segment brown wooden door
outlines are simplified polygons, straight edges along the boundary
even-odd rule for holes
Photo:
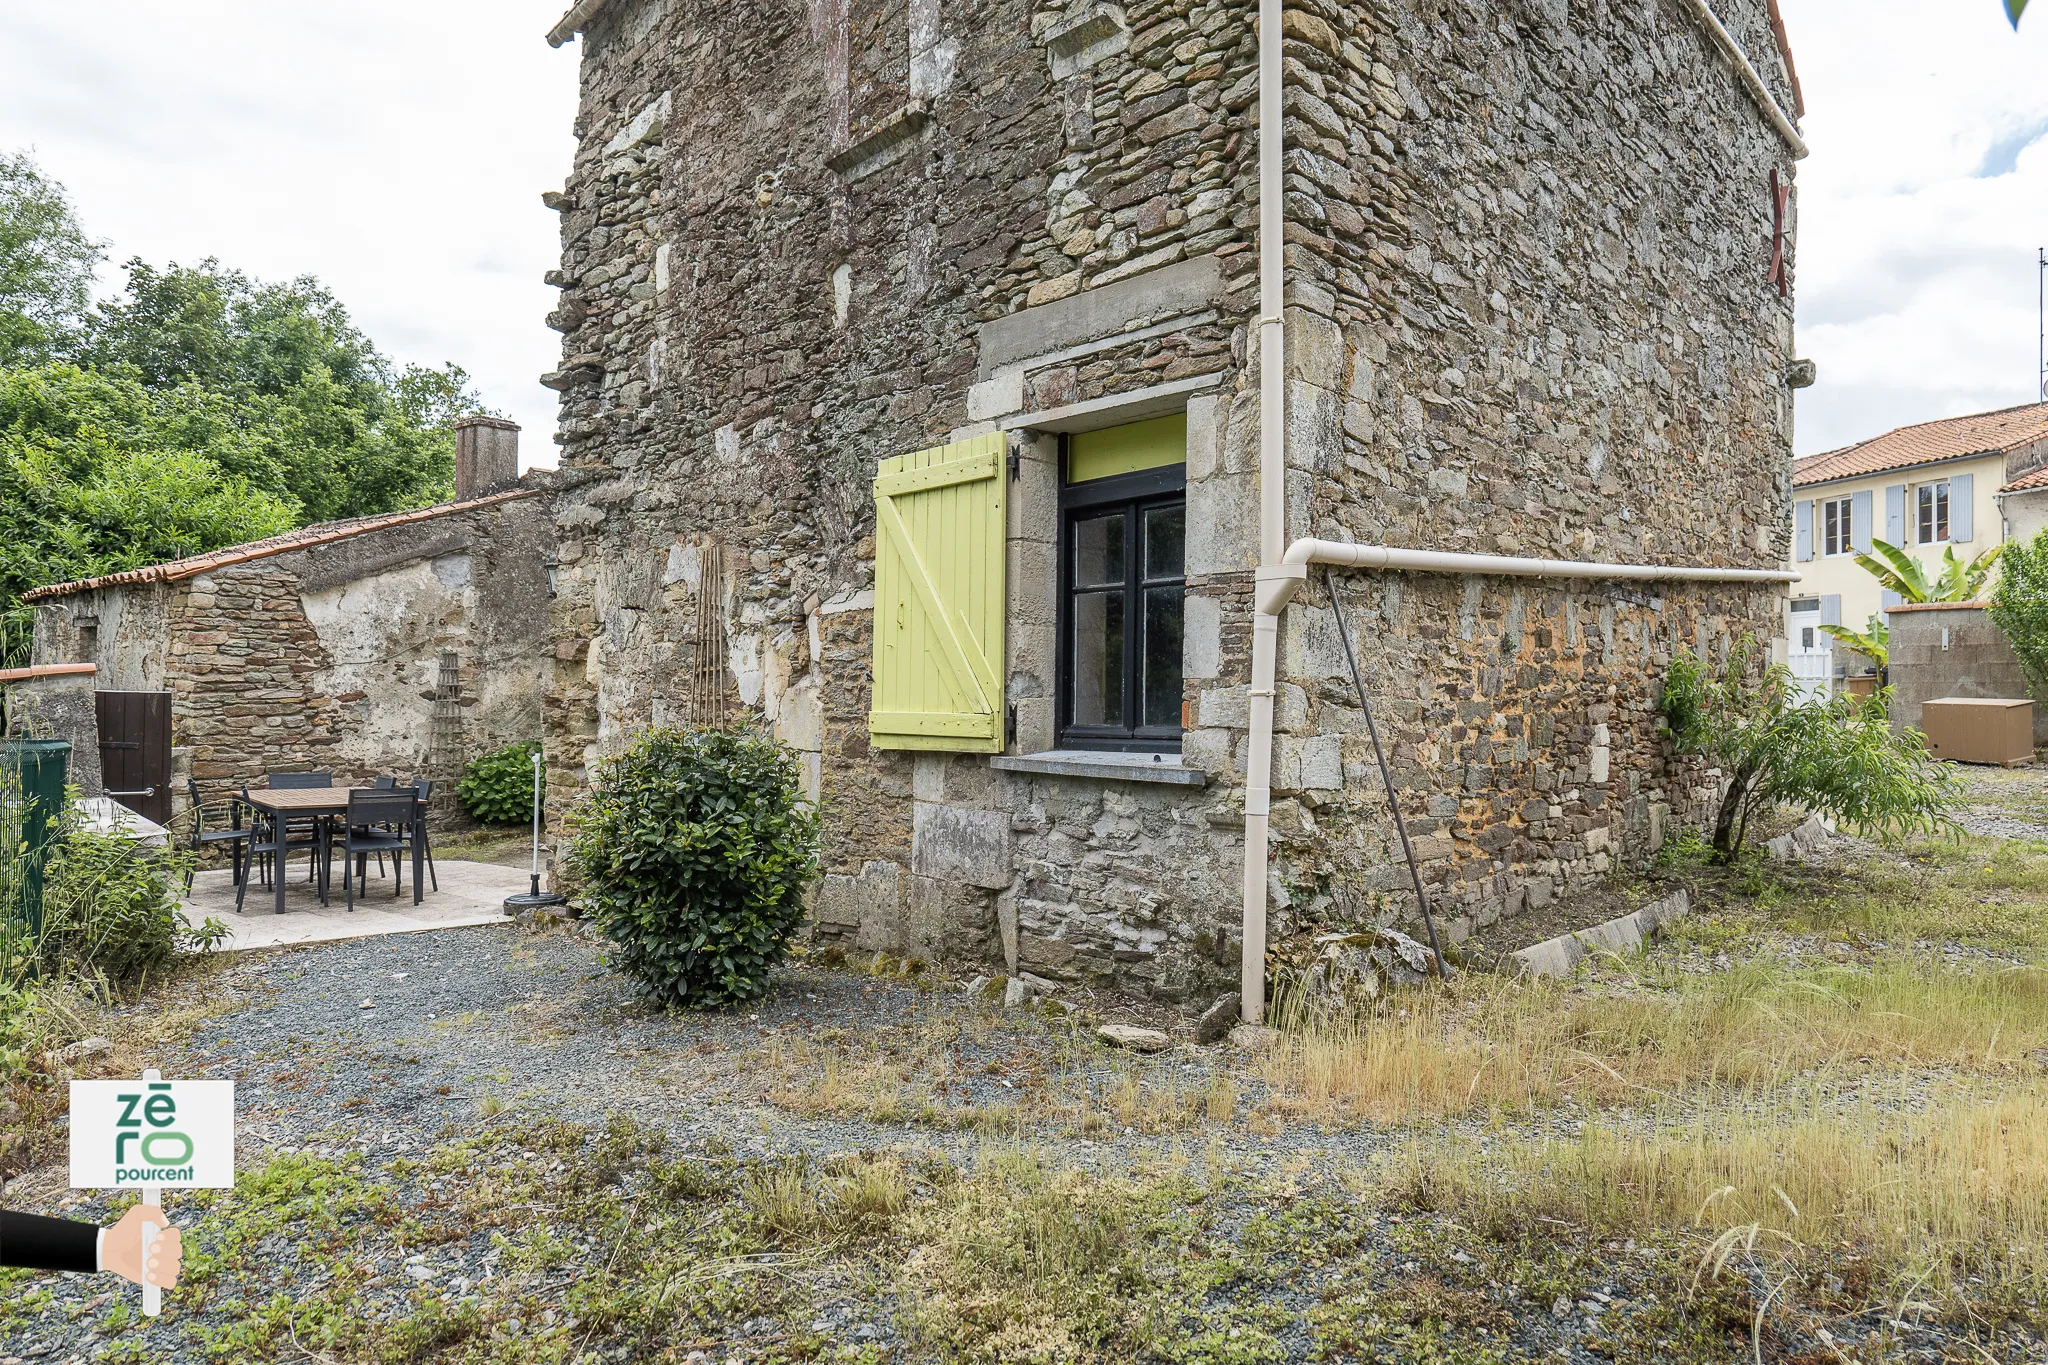
[[[170,693],[166,692],[101,692],[96,694],[102,773],[107,795],[146,818],[167,826],[171,817],[172,774]]]

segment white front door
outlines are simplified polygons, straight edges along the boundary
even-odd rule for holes
[[[1810,599],[1794,599],[1790,616],[1790,641],[1789,664],[1797,686],[1802,704],[1825,701],[1832,695],[1833,658],[1832,651],[1834,640],[1820,629],[1823,617],[1820,600]]]

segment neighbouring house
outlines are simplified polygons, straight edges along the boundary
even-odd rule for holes
[[[457,500],[444,505],[321,525],[178,561],[35,590],[34,661],[38,666],[94,665],[100,753],[122,759],[133,747],[163,756],[128,776],[129,804],[160,821],[183,809],[188,774],[209,801],[278,770],[332,769],[341,780],[387,775],[435,777],[446,795],[470,757],[541,733],[550,573],[554,550],[549,498],[538,477],[518,478],[518,427],[495,419],[469,419],[458,431]]]
[[[2048,482],[2011,491],[2008,486],[2048,465],[2048,404],[2036,404],[1903,427],[1845,448],[1801,460],[1795,465],[1794,564],[1803,577],[1788,608],[1792,668],[1812,686],[1868,666],[1818,628],[1827,623],[1860,629],[1901,601],[1855,561],[1876,539],[1904,549],[1935,573],[1949,548],[1969,560],[2040,523],[2048,509],[2028,495]]]
[[[1794,386],[1792,262],[1798,91],[1773,2],[1660,0],[1636,6],[1293,0],[1262,25],[1248,0],[582,0],[549,36],[584,44],[574,171],[546,201],[561,212],[561,417],[560,560],[547,743],[557,822],[595,761],[649,726],[754,717],[800,750],[825,814],[827,868],[813,916],[820,940],[1190,999],[1260,975],[1263,939],[1416,913],[1326,589],[1282,552],[1305,537],[1443,551],[1775,573],[1780,581],[1635,583],[1436,572],[1345,574],[1344,595],[1429,890],[1453,935],[1550,900],[1622,863],[1637,864],[1715,795],[1711,778],[1660,738],[1655,698],[1671,657],[1782,631]]]
[[[2042,427],[2035,440],[2029,443],[2008,462],[2005,481],[1998,491],[1998,501],[2006,539],[2012,541],[2031,540],[2048,528],[2048,403],[2036,408],[2041,415]]]

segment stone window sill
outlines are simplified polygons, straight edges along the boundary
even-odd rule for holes
[[[1057,750],[1025,755],[997,755],[990,760],[995,770],[1039,775],[1115,781],[1141,782],[1198,787],[1206,785],[1207,775],[1200,770],[1184,766],[1179,755],[1065,750]]]

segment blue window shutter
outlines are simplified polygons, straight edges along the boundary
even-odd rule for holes
[[[1821,624],[1838,626],[1842,624],[1842,597],[1838,595],[1823,595],[1821,599]]]
[[[1892,608],[1902,605],[1904,600],[1900,595],[1890,589],[1884,589],[1881,594],[1881,611],[1888,611]]]
[[[1950,477],[1950,542],[1955,543],[1967,543],[1973,539],[1973,502],[1974,476],[1970,474],[1961,474]]]
[[[1814,503],[1810,501],[1800,501],[1795,504],[1795,533],[1794,556],[1795,562],[1806,562],[1814,559]]]
[[[1906,542],[1906,486],[1901,484],[1887,486],[1885,490],[1886,522],[1885,540],[1894,546],[1903,546]]]
[[[1852,544],[1855,550],[1865,553],[1871,552],[1874,532],[1874,494],[1867,490],[1854,494],[1852,516]]]

